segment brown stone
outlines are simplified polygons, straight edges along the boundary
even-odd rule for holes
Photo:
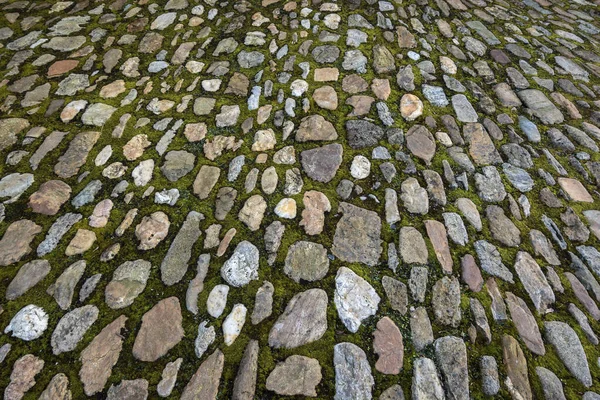
[[[535,318],[527,306],[524,300],[515,295],[510,292],[506,292],[505,295],[506,299],[506,303],[510,312],[512,322],[514,323],[521,338],[529,350],[538,355],[545,355],[545,348],[541,334]]]
[[[483,284],[483,280],[480,269],[479,269],[473,256],[468,254],[462,258],[461,263],[462,271],[461,275],[462,279],[469,287],[469,289],[475,292],[479,292],[482,288]]]
[[[587,190],[580,181],[570,178],[559,177],[558,182],[561,187],[565,192],[571,201],[584,202],[588,202],[593,203],[594,201],[592,197]]]
[[[22,399],[25,393],[35,385],[35,376],[44,368],[44,360],[41,359],[31,354],[27,354],[18,359],[14,364],[10,377],[10,382],[4,392],[4,400],[18,400]]]
[[[30,253],[32,249],[31,249],[30,245],[36,235],[42,231],[42,227],[29,220],[20,220],[12,223],[7,229],[0,241],[0,266],[6,266],[19,261],[24,256]]]
[[[330,86],[323,86],[315,90],[312,97],[318,106],[324,109],[332,110],[336,110],[338,106],[338,99],[337,94],[334,88]]]
[[[304,193],[303,200],[305,209],[302,212],[302,219],[299,225],[304,227],[304,229],[307,235],[317,235],[323,232],[325,217],[324,213],[331,211],[331,205],[327,196],[320,192],[312,190]]]
[[[509,392],[514,392],[519,395],[520,395],[523,400],[532,400],[533,396],[528,378],[527,361],[521,348],[516,339],[509,335],[504,335],[502,339],[503,354],[504,364],[506,368],[507,374],[510,381]],[[518,397],[513,394],[513,398],[520,398]]]
[[[391,93],[391,89],[389,79],[380,79],[376,78],[372,80],[371,89],[378,99],[386,101]]]
[[[49,67],[47,75],[49,79],[50,78],[62,75],[76,68],[79,62],[76,60],[61,60],[55,62]]]
[[[160,301],[156,305],[143,315],[141,327],[136,337],[133,347],[133,354],[136,359],[143,361],[153,362],[163,356],[171,349],[180,342],[184,335],[182,324],[182,318],[180,304],[177,297],[170,297]]]
[[[103,390],[115,364],[119,357],[121,351],[124,338],[121,334],[121,330],[124,328],[127,316],[121,315],[102,330],[81,353],[80,360],[82,364],[79,375],[84,387],[84,391],[87,396],[91,396]]]
[[[315,69],[314,74],[314,81],[316,82],[337,81],[339,77],[339,71],[337,68],[329,67],[327,68],[319,68]]]
[[[335,140],[339,137],[333,124],[321,116],[315,114],[303,118],[297,131],[295,137],[296,141],[300,142],[313,141],[326,141]]]
[[[208,357],[201,365],[185,387],[179,400],[213,400],[217,397],[220,380],[222,374],[224,363],[224,354],[218,349]]]
[[[443,223],[433,220],[427,220],[424,222],[430,240],[431,240],[436,256],[446,274],[452,274],[453,262],[450,252],[447,236],[446,229]]]
[[[59,180],[51,180],[42,184],[37,191],[30,196],[28,205],[31,207],[34,212],[46,215],[55,215],[63,204],[70,198],[71,191],[71,187],[65,183]]]
[[[353,111],[348,114],[348,116],[361,116],[365,115],[369,113],[373,103],[375,100],[373,97],[365,95],[357,95],[349,97],[346,101],[345,104],[353,107]]]
[[[435,140],[432,134],[425,126],[419,125],[413,125],[406,134],[406,145],[413,155],[423,160],[428,164],[435,154],[436,146]]]
[[[403,357],[404,353],[403,338],[401,332],[391,319],[387,317],[383,317],[377,324],[377,328],[373,334],[374,336],[373,347],[374,351],[379,357],[374,367],[381,373],[395,375],[399,374],[403,366]]]

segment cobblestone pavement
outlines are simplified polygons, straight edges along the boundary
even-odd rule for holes
[[[265,0],[87,0],[65,1],[0,0],[0,387],[5,399],[253,399],[314,398],[344,400],[381,399],[600,399],[600,283],[600,0],[341,0],[337,2]]]

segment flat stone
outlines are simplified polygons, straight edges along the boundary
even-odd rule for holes
[[[470,398],[469,389],[469,378],[467,360],[467,349],[462,339],[454,336],[445,336],[436,340],[434,344],[436,357],[449,398],[467,400]]]
[[[224,363],[224,354],[218,349],[203,362],[184,388],[180,399],[185,400],[203,399],[212,400],[216,400]]]
[[[151,263],[144,260],[139,259],[134,261],[127,261],[123,263],[115,269],[112,279],[105,288],[105,300],[108,306],[112,309],[120,309],[131,305],[137,296],[142,293],[146,286],[147,281],[150,275]]]
[[[545,336],[549,343],[553,345],[559,357],[571,374],[585,386],[589,387],[593,384],[588,363],[584,349],[576,333],[568,324],[558,321],[546,321],[544,325],[545,329]]]
[[[121,315],[102,330],[81,353],[80,358],[82,365],[79,372],[79,376],[83,384],[85,395],[91,396],[102,391],[112,372],[112,369],[117,362],[122,348],[124,338],[121,334],[122,329],[124,328],[127,317]]]
[[[334,295],[334,302],[338,311],[338,315],[348,330],[354,333],[358,331],[362,321],[376,313],[381,299],[375,290],[368,282],[346,267],[341,267],[338,271],[336,277],[336,289]]]
[[[135,234],[140,243],[137,247],[140,250],[149,250],[155,248],[167,235],[169,230],[170,224],[168,216],[163,211],[158,211],[142,218],[142,221],[136,227]]]
[[[378,263],[382,250],[380,234],[381,234],[381,221],[379,216],[374,212],[343,202],[339,206],[339,210],[342,214],[342,218],[338,221],[331,250],[334,255],[346,262],[359,262],[370,266],[374,266]]]
[[[53,352],[56,355],[74,350],[85,334],[98,318],[99,311],[97,307],[93,305],[87,305],[73,310],[63,316],[59,321],[51,337],[51,344]]]
[[[546,351],[544,345],[540,331],[536,321],[533,315],[527,306],[524,300],[507,291],[506,294],[506,303],[510,312],[511,318],[517,329],[521,338],[529,350],[538,355],[544,355]]]
[[[10,377],[10,381],[4,391],[4,399],[9,400],[19,400],[24,397],[25,393],[29,391],[36,383],[35,378],[42,370],[44,366],[44,360],[31,354],[26,354],[15,361]]]
[[[50,264],[47,260],[34,260],[25,264],[21,267],[7,287],[5,296],[7,300],[13,300],[19,297],[25,293],[40,282],[47,276],[51,269]]]
[[[527,370],[527,361],[521,348],[516,339],[509,335],[503,335],[502,340],[503,358],[508,377],[507,378],[510,382],[511,391],[525,400],[532,400],[533,398]]]
[[[231,285],[235,287],[242,287],[250,283],[250,281],[258,279],[259,256],[259,252],[256,246],[247,241],[241,241],[236,247],[232,255],[223,265],[221,269],[221,276]]]
[[[432,134],[425,126],[419,125],[413,125],[408,131],[405,136],[406,140],[406,145],[413,155],[420,158],[428,164],[429,164],[435,154],[436,148],[435,140]]]
[[[133,356],[137,359],[142,361],[153,362],[163,356],[171,349],[180,342],[184,335],[182,324],[182,318],[179,300],[175,297],[171,297],[162,300],[142,316],[142,324],[137,334],[133,347]]]
[[[345,342],[339,343],[334,346],[335,385],[336,389],[334,400],[353,399],[372,399],[372,388],[375,384],[367,357],[364,351],[359,347],[352,343]]]
[[[289,247],[287,256],[285,261],[284,272],[292,279],[297,282],[303,280],[311,282],[322,279],[327,273],[329,269],[329,261],[326,250],[321,244],[305,241],[298,241]]]
[[[327,329],[327,308],[328,298],[326,292],[321,289],[311,289],[297,294],[290,300],[282,314],[280,315],[270,331],[268,341],[270,346],[274,348],[285,348],[289,349],[298,347],[315,341],[321,338]]]
[[[188,263],[192,255],[192,250],[194,245],[201,235],[200,222],[204,219],[203,215],[195,211],[190,211],[170,246],[164,259],[161,264],[161,279],[168,287],[180,281],[188,270]]]
[[[274,392],[280,395],[291,396],[302,395],[300,396],[317,397],[316,387],[320,382],[322,377],[320,363],[315,359],[298,355],[292,355],[282,362],[276,365],[274,370],[268,376],[266,382],[266,389]]]
[[[16,337],[25,341],[31,341],[41,337],[48,326],[48,315],[41,307],[31,304],[19,310],[14,316],[4,330],[4,334],[12,333],[12,336]]]
[[[542,314],[547,311],[555,300],[555,295],[540,267],[530,254],[521,250],[516,257],[514,268],[525,289],[528,293],[532,301],[538,312]]]
[[[403,362],[404,350],[402,334],[398,328],[389,317],[384,317],[377,322],[377,327],[373,334],[374,337],[373,346],[374,351],[379,357],[374,367],[381,373],[395,375],[399,374],[403,366]]]
[[[232,396],[232,400],[253,400],[255,395],[258,367],[259,345],[257,340],[250,340],[245,350],[234,382]]]

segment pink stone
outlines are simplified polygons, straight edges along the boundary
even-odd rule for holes
[[[403,343],[403,338],[401,332],[391,319],[387,317],[383,317],[377,324],[374,334],[373,346],[375,353],[380,356],[374,367],[381,373],[395,375],[399,374],[402,369],[403,363],[403,354],[404,350]]]

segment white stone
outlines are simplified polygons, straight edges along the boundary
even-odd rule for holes
[[[215,318],[219,318],[222,314],[226,306],[229,289],[228,285],[221,284],[214,287],[210,293],[207,300],[207,310],[210,315]]]
[[[48,327],[48,315],[41,307],[31,304],[21,309],[12,319],[7,327],[5,328],[4,333],[12,332],[12,336],[19,338],[26,341],[30,341],[40,337]]]
[[[231,312],[224,321],[223,326],[224,343],[228,346],[232,344],[239,335],[245,323],[247,311],[247,308],[242,304],[236,304],[233,308]]]

